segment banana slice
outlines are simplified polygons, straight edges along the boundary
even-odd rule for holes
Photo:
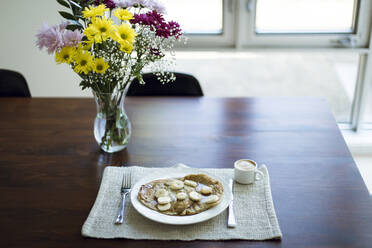
[[[170,188],[174,190],[179,190],[183,188],[184,186],[184,182],[179,180],[175,180],[170,184]]]
[[[189,193],[196,190],[195,189],[195,188],[185,185],[184,188],[185,189],[187,193]]]
[[[171,198],[167,196],[163,196],[165,197],[160,197],[156,200],[158,200],[158,204],[162,205],[167,204],[171,202]]]
[[[212,188],[208,186],[203,186],[201,189],[201,193],[205,195],[211,194],[212,192]]]
[[[211,195],[206,198],[205,199],[205,203],[208,204],[214,203],[218,201],[219,199],[220,198],[216,195]]]
[[[184,184],[192,187],[196,187],[197,185],[198,184],[194,181],[190,180],[186,180],[185,179]]]
[[[201,195],[195,191],[193,191],[189,193],[190,199],[194,201],[199,201],[201,199]]]
[[[158,189],[155,193],[156,198],[167,196],[169,195],[168,191],[165,189]]]
[[[171,205],[170,203],[166,203],[168,204],[160,205],[158,203],[157,208],[161,211],[166,211],[170,209]]]
[[[179,194],[178,192],[176,196],[178,200],[182,200],[186,199],[187,196],[186,193],[182,192],[179,192]]]
[[[199,205],[195,204],[194,203],[194,208],[196,211],[200,211],[201,207]]]

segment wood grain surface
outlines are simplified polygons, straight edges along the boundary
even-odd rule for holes
[[[0,247],[152,247],[297,247],[372,247],[372,204],[371,199],[356,166],[325,100],[313,98],[176,98],[128,97],[126,104],[127,113],[132,122],[133,136],[126,151],[110,155],[100,151],[93,137],[93,122],[96,112],[93,99],[39,98],[28,99],[12,98],[0,98]],[[156,167],[165,167],[181,162],[193,167],[233,168],[233,161],[242,158],[250,158],[267,165],[270,174],[273,199],[283,236],[282,241],[196,241],[190,242],[166,241],[102,240],[81,237],[80,230],[97,196],[103,170],[107,165],[122,166],[136,165]]]

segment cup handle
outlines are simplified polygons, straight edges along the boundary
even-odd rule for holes
[[[263,179],[264,177],[264,175],[261,171],[257,170],[255,172],[255,181],[259,181]]]

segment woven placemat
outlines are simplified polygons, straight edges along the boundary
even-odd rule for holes
[[[193,174],[196,170],[182,165],[177,165],[169,168],[147,168],[134,166],[132,167],[107,167],[104,172],[97,198],[89,215],[82,228],[82,235],[86,237],[101,238],[109,239],[118,238],[156,240],[228,240],[232,239],[251,240],[281,239],[282,235],[275,212],[272,199],[268,172],[265,165],[258,169],[264,173],[264,179],[250,185],[243,185],[235,183],[234,188],[234,209],[237,220],[237,228],[227,228],[227,211],[222,212],[221,214],[205,222],[189,225],[181,226],[177,226],[162,224],[152,221],[144,217],[137,212],[130,203],[129,196],[126,203],[125,223],[118,225],[114,224],[119,207],[121,197],[119,193],[122,179],[123,173],[130,173],[132,179],[132,183],[146,175],[158,173],[164,175],[170,170],[186,170]],[[233,169],[200,169],[200,170],[227,180],[233,176]]]

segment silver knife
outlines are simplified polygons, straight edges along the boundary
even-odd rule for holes
[[[233,228],[235,228],[237,224],[236,225],[236,221],[233,208],[233,179],[230,179],[229,182],[229,186],[232,193],[232,198],[228,208],[228,227]]]

